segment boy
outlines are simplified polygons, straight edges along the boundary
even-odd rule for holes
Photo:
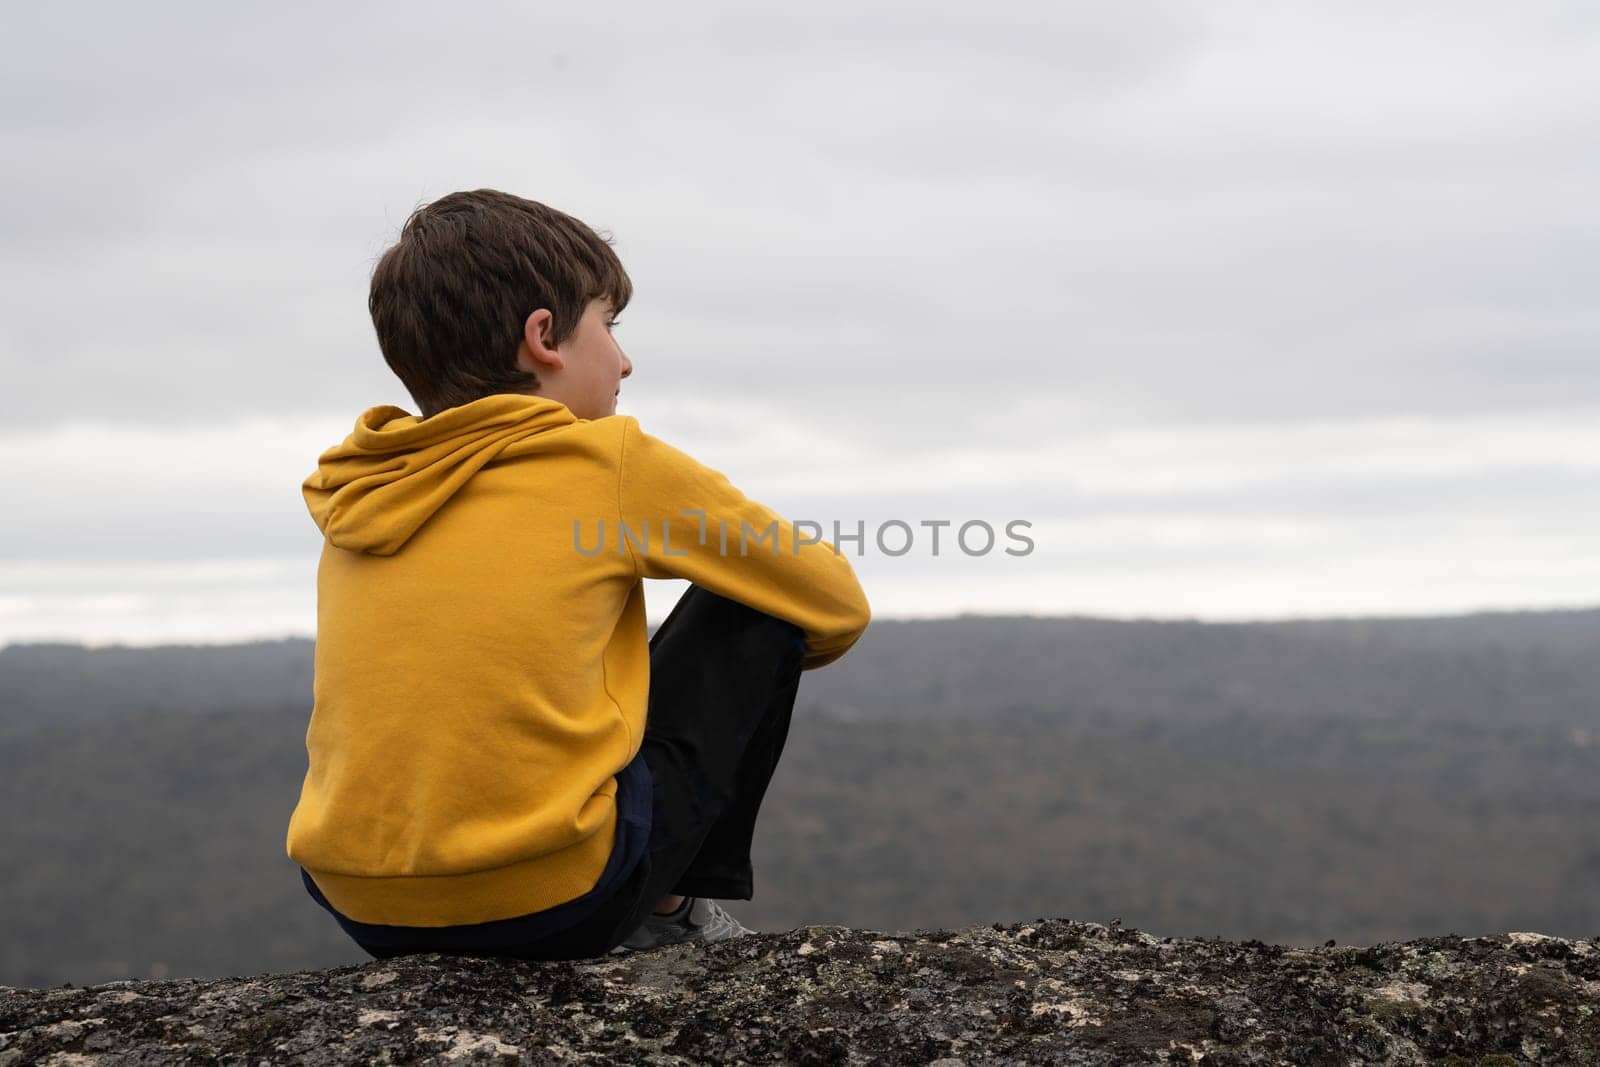
[[[740,493],[726,478],[614,413],[621,382],[633,367],[611,333],[633,287],[610,245],[580,221],[532,200],[484,189],[447,195],[415,211],[373,272],[369,305],[383,357],[420,407],[420,417],[388,405],[368,409],[301,486],[325,541],[318,572],[318,626],[307,772],[285,843],[307,890],[371,956],[421,952],[571,959],[750,933],[714,901],[753,898],[750,848],[758,808],[785,741],[800,674],[842,657],[869,625],[870,607],[846,557]],[[652,638],[647,636],[642,579],[673,577],[693,583]]]

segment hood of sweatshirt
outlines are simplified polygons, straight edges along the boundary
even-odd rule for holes
[[[548,398],[518,394],[493,394],[422,419],[394,405],[381,405],[362,412],[346,440],[320,454],[317,470],[302,482],[302,492],[311,515],[329,543],[340,548],[377,555],[392,555],[483,466],[520,440],[579,421],[564,404]]]

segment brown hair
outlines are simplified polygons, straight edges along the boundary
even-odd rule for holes
[[[563,343],[576,329],[588,301],[605,296],[619,313],[632,296],[632,283],[608,240],[579,220],[543,204],[492,189],[450,193],[414,210],[405,223],[397,242],[381,256],[372,275],[368,306],[384,359],[420,407],[421,418],[499,391],[526,393],[539,387],[539,377],[518,367],[516,359],[528,315],[542,307],[552,311],[553,344]]]

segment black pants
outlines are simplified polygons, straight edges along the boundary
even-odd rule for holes
[[[572,927],[524,943],[508,944],[472,954],[548,960],[579,959],[604,955],[642,923],[666,894],[680,894],[730,900],[753,899],[752,843],[758,811],[785,744],[799,682],[804,643],[800,628],[692,584],[651,638],[647,726],[641,746],[653,779],[651,829],[647,849],[634,871],[602,905]]]

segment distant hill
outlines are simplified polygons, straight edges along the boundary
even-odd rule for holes
[[[787,750],[764,806],[756,857],[757,900],[729,907],[749,926],[770,931],[816,922],[892,931],[1055,916],[1103,923],[1115,918],[1162,935],[1254,938],[1302,946],[1525,930],[1576,938],[1600,933],[1600,654],[1600,610],[1485,613],[1460,617],[1255,623],[966,616],[941,620],[877,620],[848,657],[804,678]],[[37,986],[128,977],[208,976],[329,966],[365,958],[305,895],[282,842],[305,768],[304,738],[311,701],[312,641],[286,640],[227,646],[86,649],[69,645],[11,645],[0,653],[0,851],[10,862],[0,885],[0,984]]]

